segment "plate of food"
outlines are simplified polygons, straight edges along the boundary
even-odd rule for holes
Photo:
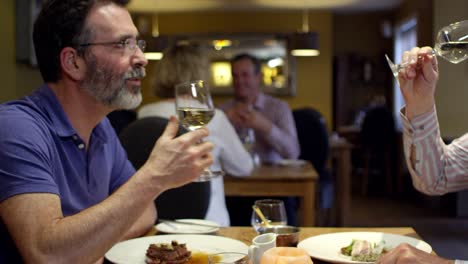
[[[428,253],[432,252],[431,246],[427,243],[421,240],[407,236],[377,232],[340,232],[326,234],[310,237],[302,241],[298,244],[298,248],[302,248],[308,252],[310,256],[316,259],[333,263],[362,264],[374,263],[377,258],[382,254],[384,254],[402,243],[406,243],[411,245]]]
[[[202,219],[178,219],[176,220],[164,220],[160,223],[156,225],[156,229],[161,232],[171,234],[208,234],[217,232],[221,226],[215,222]]]
[[[187,235],[177,234],[172,235],[160,235],[144,237],[128,240],[118,243],[111,248],[105,255],[106,259],[113,263],[122,264],[138,264],[153,263],[148,261],[157,258],[166,262],[193,264],[207,264],[207,257],[211,254],[223,252],[236,252],[248,254],[248,246],[242,242],[234,239],[219,236],[209,235],[201,235],[191,234]],[[169,259],[174,255],[178,256],[178,259]],[[179,254],[172,254],[175,250]]]

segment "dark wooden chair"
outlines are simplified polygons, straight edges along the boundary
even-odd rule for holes
[[[155,201],[159,218],[171,219],[192,218],[203,219],[207,212],[211,195],[211,188],[209,180],[208,182],[193,182],[177,188],[168,190],[161,194]],[[120,133],[119,137],[124,148],[126,149],[128,157],[136,169],[140,168],[147,160],[157,140],[162,134],[168,122],[168,119],[157,117],[147,117],[135,121],[128,126]],[[179,127],[179,134],[186,131],[183,127]]]
[[[334,190],[335,184],[333,175],[327,167],[327,163],[330,153],[330,146],[328,130],[324,119],[320,112],[312,108],[301,108],[293,111],[293,116],[295,121],[301,152],[299,158],[301,159],[310,161],[319,175],[317,203],[318,211],[319,212],[323,211],[323,215],[329,215],[334,203],[334,199],[335,195]],[[318,223],[323,222],[322,219],[317,219]],[[322,217],[326,218],[327,216]]]
[[[362,124],[360,136],[360,141],[363,155],[362,194],[367,195],[369,188],[371,175],[382,177],[385,189],[388,194],[392,193],[394,186],[394,179],[397,173],[398,141],[397,133],[393,113],[384,105],[372,107],[367,111]]]

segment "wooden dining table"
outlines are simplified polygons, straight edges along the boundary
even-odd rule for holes
[[[324,234],[340,232],[379,232],[402,235],[411,237],[421,239],[414,229],[410,227],[406,227],[372,228],[340,228],[332,227],[334,228],[316,227],[302,227],[300,231],[299,237],[299,241],[303,240],[310,237]],[[229,227],[227,228],[221,228],[218,235],[231,238],[242,241],[248,245],[250,245],[252,239],[257,235],[253,228],[249,227]],[[321,261],[316,259],[312,259],[314,264],[325,264],[330,262]]]
[[[299,240],[300,241],[310,237],[325,234],[341,232],[380,232],[394,234],[403,235],[419,239],[421,239],[420,237],[412,227],[300,227]],[[216,234],[221,236],[226,237],[232,238],[243,242],[248,245],[250,245],[252,240],[257,234],[255,230],[251,227],[222,227]],[[153,234],[158,233],[155,229]]]
[[[298,215],[301,216],[299,225],[306,226],[315,226],[315,204],[318,175],[311,163],[306,162],[305,164],[299,166],[263,165],[257,166],[249,177],[233,177],[228,175],[224,177],[225,196],[237,196],[284,197],[298,196],[300,200],[300,205]]]
[[[422,239],[421,238],[412,227],[377,227],[373,228],[367,227],[301,227],[299,235],[299,242],[310,237],[325,234],[341,232],[378,232],[401,235],[418,239]],[[251,245],[251,241],[257,234],[252,227],[223,227],[214,235],[235,239],[241,241],[247,245]],[[322,260],[313,259],[313,264],[326,264],[330,262],[320,261]],[[147,235],[156,235],[158,234],[157,230],[153,228]]]

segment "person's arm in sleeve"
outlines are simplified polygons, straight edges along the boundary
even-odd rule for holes
[[[464,181],[468,176],[467,172],[468,164],[467,137],[466,135],[447,146],[441,140],[435,109],[435,90],[439,74],[438,69],[437,58],[433,55],[430,47],[419,48],[415,47],[410,51],[404,52],[402,62],[409,66],[399,71],[398,79],[402,93],[406,103],[403,121],[405,126],[404,137],[404,150],[415,188],[429,194],[440,194],[468,187]]]
[[[275,120],[270,121],[260,113],[256,114],[260,116],[256,118],[256,126],[255,130],[261,134],[263,139],[285,159],[295,159],[299,157],[300,151],[300,147],[298,141],[296,128],[293,116],[291,111],[286,103],[279,101],[281,102],[274,107],[275,115]]]
[[[219,143],[221,148],[220,159],[222,163],[224,171],[228,174],[234,176],[246,176],[250,175],[254,167],[253,161],[251,156],[244,147],[241,142],[235,130],[227,118],[223,111],[217,111],[215,115],[219,115],[219,121],[218,126],[215,131],[211,131],[211,134],[215,135],[219,137]]]
[[[437,119],[435,106],[431,111],[422,115],[416,117],[410,122],[403,114],[404,108],[401,115],[403,122],[403,136],[404,150],[407,164],[413,180],[413,184],[416,189],[424,193],[432,195],[440,195],[448,192],[452,192],[468,188],[468,134],[466,134],[449,145],[445,145],[440,136],[440,132]]]

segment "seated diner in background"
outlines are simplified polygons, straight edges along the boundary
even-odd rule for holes
[[[235,128],[241,140],[245,141],[244,137],[252,133],[254,138],[248,139],[252,145],[251,150],[254,161],[269,164],[274,164],[283,159],[298,159],[300,152],[300,148],[298,140],[296,128],[292,112],[287,103],[264,93],[261,90],[262,81],[261,64],[260,60],[252,55],[243,53],[236,56],[231,60],[231,70],[233,82],[233,86],[234,98],[219,105]],[[248,225],[250,220],[243,217],[245,213],[251,212],[251,207],[255,199],[248,197],[228,197],[227,202],[231,215],[231,219],[234,225]],[[284,198],[288,215],[288,224],[296,225],[296,201],[292,198]]]
[[[234,95],[234,99],[229,100],[219,106],[226,114],[238,133],[245,129],[253,129],[255,136],[254,152],[259,155],[261,162],[268,163],[275,163],[282,159],[297,159],[300,153],[300,149],[298,141],[295,123],[291,110],[286,102],[263,93],[261,90],[261,81],[262,79],[261,66],[259,59],[249,54],[239,54],[232,59],[231,63]]]
[[[143,118],[153,116],[165,117],[166,118],[176,114],[175,101],[175,85],[194,80],[206,80],[210,72],[207,71],[209,63],[207,58],[200,48],[193,44],[179,44],[170,47],[165,51],[162,59],[158,63],[154,75],[155,82],[153,83],[154,92],[161,100],[144,105],[138,110],[138,118]],[[243,146],[236,134],[234,129],[225,115],[221,110],[215,108],[215,114],[213,118],[206,126],[210,132],[209,136],[205,139],[215,144],[212,153],[214,163],[211,169],[216,172],[221,169],[231,176],[246,176],[250,175],[253,169],[253,162],[249,154]],[[204,219],[214,221],[223,226],[229,226],[230,224],[228,211],[226,207],[224,188],[224,181],[222,177],[215,177],[210,180],[211,184],[211,197],[207,213]]]
[[[414,187],[420,192],[430,195],[440,195],[461,190],[468,189],[468,133],[455,140],[450,145],[445,145],[441,139],[435,104],[435,94],[436,86],[439,76],[438,64],[436,56],[432,54],[432,49],[428,47],[420,48],[416,47],[403,53],[402,64],[409,64],[406,68],[400,70],[398,76],[399,85],[406,104],[400,114],[403,122],[404,150],[406,160],[412,179]],[[432,254],[423,252],[407,244],[402,244],[381,257],[376,263],[382,264],[429,263],[435,264],[456,263],[468,263],[468,261],[452,260],[447,260]]]
[[[45,1],[34,25],[33,39],[39,68],[45,83],[29,96],[0,105],[0,263],[102,263],[104,254],[117,242],[143,235],[154,225],[157,214],[153,200],[165,190],[177,187],[193,181],[206,168],[212,164],[211,152],[213,145],[207,141],[195,145],[209,134],[205,128],[176,137],[179,122],[172,117],[162,136],[155,145],[151,155],[143,167],[136,171],[129,161],[106,115],[114,110],[136,108],[141,102],[141,80],[144,76],[147,62],[143,53],[145,42],[137,39],[138,32],[125,6],[127,1],[107,0],[61,0],[57,1]]]

